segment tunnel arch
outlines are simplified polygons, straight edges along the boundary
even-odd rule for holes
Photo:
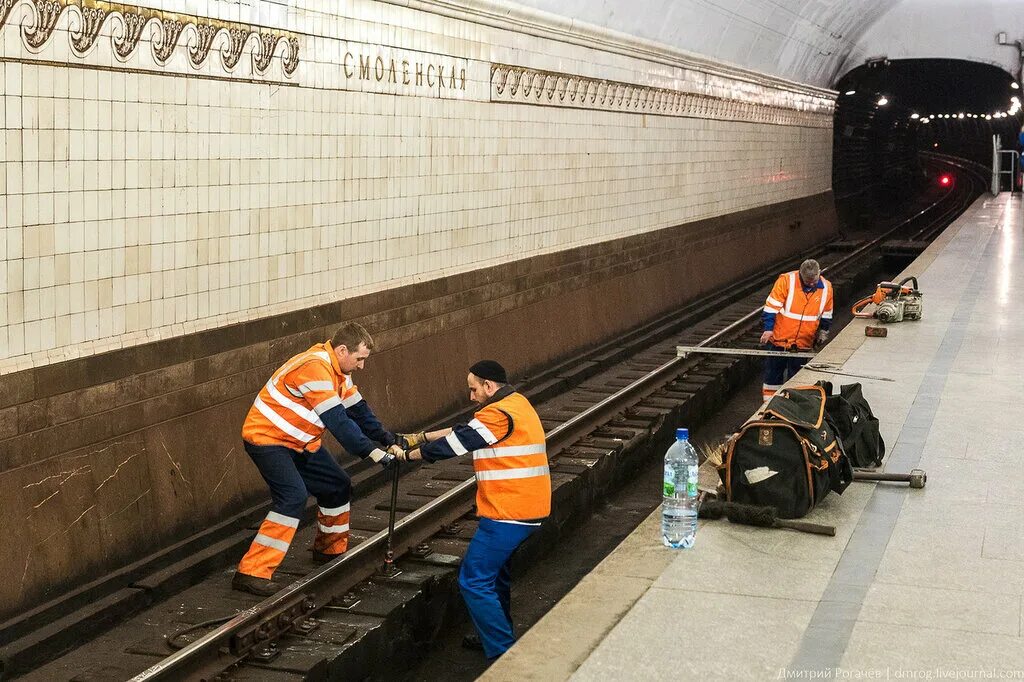
[[[524,6],[650,40],[757,71],[808,84],[829,87],[866,60],[879,55],[890,59],[933,58],[962,59],[996,65],[1013,75],[1019,72],[1018,56],[1011,47],[996,44],[995,34],[1006,31],[1008,42],[1024,38],[1024,16],[1015,0],[852,0],[848,2],[826,2],[822,0],[676,0],[519,0]]]
[[[519,0],[523,4],[541,11],[632,35],[758,71],[809,84],[827,86],[831,84],[838,69],[856,49],[859,37],[888,12],[892,3],[888,0],[861,0],[842,3],[817,0],[680,0]]]
[[[1019,11],[1020,4],[1011,0],[978,0],[971,3],[928,0],[902,0],[866,29],[836,75],[836,82],[872,57],[884,56],[890,60],[942,58],[975,62],[1000,68],[1012,77],[1020,79],[1020,60],[1012,41],[1024,38],[1024,15]],[[996,36],[1005,31],[1009,45],[999,45]]]

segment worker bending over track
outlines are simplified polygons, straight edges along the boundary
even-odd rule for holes
[[[444,430],[407,436],[411,447],[420,446],[406,455],[409,460],[434,461],[472,453],[477,485],[476,503],[480,523],[465,554],[460,570],[459,585],[480,639],[466,638],[467,646],[481,646],[488,659],[495,659],[516,642],[510,612],[510,558],[518,546],[535,532],[551,511],[551,486],[544,431],[539,417],[529,401],[508,384],[505,369],[495,361],[485,360],[471,366],[467,379],[470,398],[481,406],[471,421]]]
[[[324,430],[329,430],[349,453],[360,458],[369,458],[387,468],[403,450],[404,437],[385,430],[351,379],[351,372],[362,368],[375,343],[361,324],[346,323],[330,339],[291,358],[275,372],[257,396],[245,420],[242,431],[244,447],[270,488],[273,505],[238,568],[232,583],[233,588],[263,596],[272,595],[282,587],[270,579],[283,560],[295,534],[310,494],[316,497],[318,505],[317,532],[312,549],[316,560],[327,561],[346,551],[348,545],[351,480],[320,440]]]
[[[833,292],[831,283],[820,275],[820,266],[816,260],[808,259],[803,262],[798,270],[784,273],[779,276],[765,302],[762,318],[764,327],[760,340],[769,350],[794,351],[810,351],[813,347],[824,345],[827,341],[833,317]],[[781,386],[807,362],[807,358],[766,357],[762,398],[769,400]]]

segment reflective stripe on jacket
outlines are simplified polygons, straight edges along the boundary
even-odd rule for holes
[[[767,320],[774,315],[774,327],[769,326],[766,322],[766,329],[771,329],[775,333],[770,343],[782,348],[796,347],[802,349],[811,349],[822,320],[831,321],[833,313],[833,295],[831,283],[822,277],[809,293],[805,292],[797,270],[779,276],[765,302],[764,313]]]
[[[472,454],[477,481],[477,511],[480,516],[497,520],[539,520],[549,515],[551,506],[551,486],[544,431],[539,417],[530,403],[522,394],[514,392],[481,408],[469,424],[490,447],[475,449]]]
[[[337,364],[336,355],[329,341],[314,346],[290,359],[278,369],[260,391],[244,422],[242,436],[244,440],[255,445],[281,445],[297,451],[318,451],[325,426],[319,416],[340,404],[346,409],[363,400],[350,377],[342,373]]]

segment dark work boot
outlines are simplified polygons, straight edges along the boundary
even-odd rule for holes
[[[461,644],[463,648],[479,651],[483,651],[483,645],[479,637],[476,633],[464,635],[464,637]]]
[[[313,561],[318,564],[323,564],[331,561],[343,554],[328,554],[312,549],[310,550]]]
[[[275,595],[283,586],[268,579],[267,579],[236,572],[232,581],[232,587],[233,589],[265,597]]]

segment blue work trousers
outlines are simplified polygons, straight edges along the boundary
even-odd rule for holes
[[[763,396],[766,401],[787,381],[793,376],[808,362],[808,358],[793,357],[793,358],[769,356],[765,358],[764,367]],[[785,349],[770,344],[763,346],[764,350],[781,351]]]
[[[307,452],[299,453],[282,446],[258,446],[245,442],[244,446],[247,453],[256,465],[270,489],[273,504],[272,511],[293,518],[302,518],[307,500],[311,493],[317,500],[320,507],[339,507],[349,503],[351,492],[350,478],[324,446],[312,453]]]
[[[480,517],[478,528],[471,541],[463,560],[459,576],[459,585],[472,620],[478,632],[487,658],[492,659],[499,656],[511,647],[515,641],[510,611],[510,558],[519,545],[537,530],[540,526],[506,523]]]

